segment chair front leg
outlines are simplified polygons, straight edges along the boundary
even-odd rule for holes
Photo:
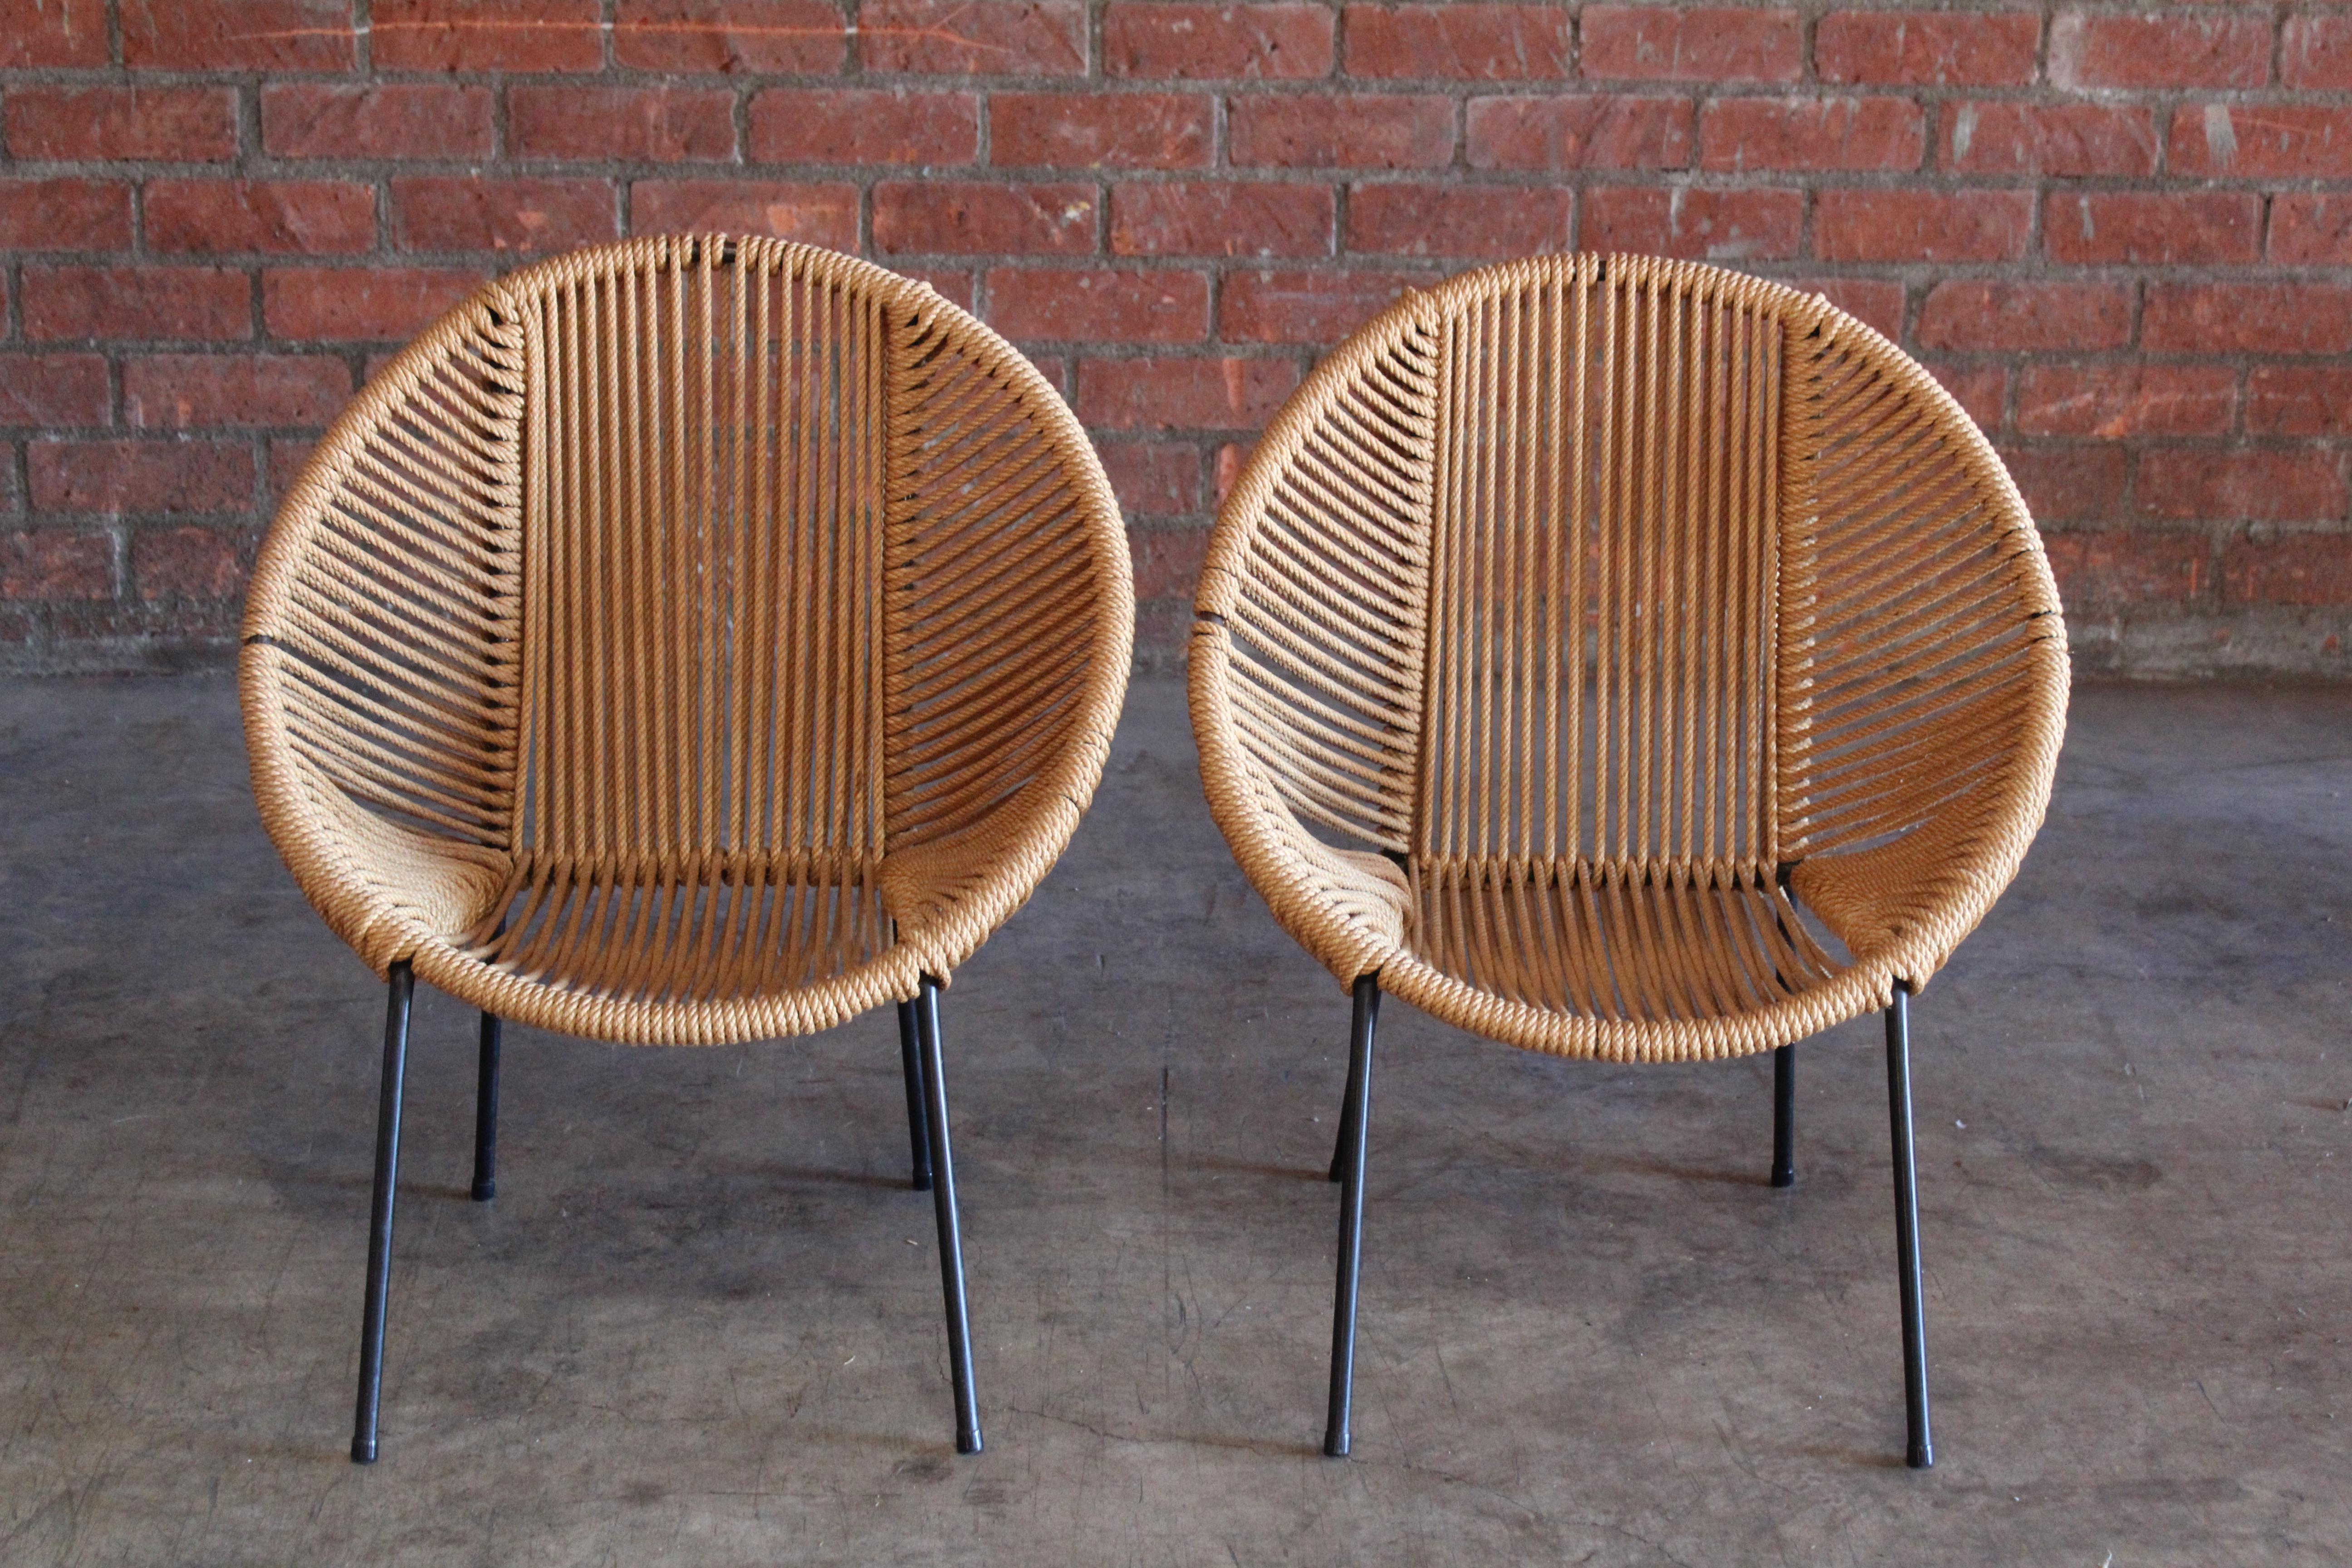
[[[911,1187],[919,1192],[931,1188],[929,1141],[921,1062],[917,1003],[911,1000],[898,1003],[897,1008],[901,1047],[902,1066],[911,1145]]]
[[[983,1445],[973,1384],[972,1358],[960,1225],[942,1062],[938,1003],[939,982],[927,974],[921,980],[918,1004],[926,1117],[957,1422],[956,1450],[962,1455],[981,1452]]]
[[[378,1426],[405,1060],[413,993],[413,973],[408,962],[394,963],[390,971],[382,1071],[368,1269],[363,1313],[359,1384],[351,1458],[356,1463],[373,1463],[378,1452]]]
[[[1324,1453],[1332,1458],[1347,1457],[1351,1447],[1350,1424],[1365,1182],[1369,1138],[1370,1080],[1380,997],[1377,975],[1363,975],[1355,982],[1347,1100],[1341,1119],[1342,1195],[1329,1389]]]
[[[1769,1185],[1786,1189],[1793,1184],[1794,1045],[1777,1047],[1773,1052],[1774,1098],[1773,1157]]]
[[[1925,1468],[1933,1465],[1924,1325],[1923,1280],[1918,1236],[1916,1182],[1907,1026],[1908,983],[1897,980],[1885,1016],[1886,1055],[1895,1197],[1900,1291],[1903,1323],[1907,1435],[1906,1463],[1912,1468]]]
[[[488,1202],[494,1198],[496,1183],[496,1152],[501,1041],[501,1020],[486,1011],[480,1015],[478,1062],[478,1089],[473,1173],[470,1191],[472,1201]]]

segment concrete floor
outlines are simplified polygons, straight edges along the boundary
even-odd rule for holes
[[[1247,895],[1200,802],[1178,686],[1139,683],[1095,813],[1041,896],[959,977],[945,1004],[988,1453],[955,1458],[928,1198],[903,1190],[903,1103],[887,1012],[816,1038],[729,1049],[641,1051],[510,1035],[499,1200],[468,1204],[471,1016],[420,997],[380,1465],[345,1459],[364,1243],[381,992],[304,907],[254,820],[226,679],[0,685],[0,1563],[56,1564],[1235,1563],[2307,1563],[2352,1562],[2352,1068],[2345,939],[2352,916],[2352,690],[2091,689],[2081,694],[2052,823],[2007,900],[1915,1007],[1924,1231],[1940,1464],[1905,1471],[1883,1078],[1874,1018],[1801,1050],[1799,1187],[1769,1190],[1769,1066],[1606,1069],[1480,1043],[1391,1005],[1377,1088],[1356,1458],[1318,1458],[1336,1192],[1320,1180],[1344,1066],[1345,1000]]]

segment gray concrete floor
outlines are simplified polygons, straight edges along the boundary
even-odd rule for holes
[[[230,682],[218,677],[0,685],[0,1562],[7,1564],[1276,1563],[2311,1563],[2352,1561],[2352,1152],[2346,926],[2352,921],[2352,690],[2091,689],[2081,694],[2052,820],[2017,886],[1915,1008],[1927,1277],[1940,1464],[1905,1471],[1883,1077],[1873,1018],[1801,1048],[1799,1187],[1769,1191],[1768,1064],[1621,1070],[1522,1055],[1390,1007],[1377,1089],[1356,1458],[1318,1458],[1336,1191],[1320,1180],[1344,1066],[1345,1000],[1248,896],[1201,805],[1178,686],[1139,683],[1095,813],[1038,898],[957,979],[945,1005],[989,1452],[954,1458],[929,1200],[908,1191],[895,1033],[887,1012],[814,1039],[696,1051],[622,1050],[516,1031],[509,1042],[499,1200],[467,1203],[472,1019],[444,997],[420,1000],[380,1465],[345,1459],[364,1243],[381,993],[299,901],[250,808]]]

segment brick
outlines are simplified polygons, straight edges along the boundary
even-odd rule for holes
[[[2352,108],[2286,104],[2211,104],[2196,110],[2186,107],[2175,112],[2168,151],[2169,172],[2182,176],[2226,176],[2254,179],[2340,179],[2352,176]]]
[[[1169,270],[1086,269],[999,269],[991,270],[987,278],[988,319],[998,331],[1016,340],[1170,343],[1199,342],[1208,334],[1209,294],[1207,279],[1200,273]]]
[[[1391,274],[1320,269],[1286,272],[1247,271],[1234,273],[1225,280],[1220,306],[1219,334],[1227,341],[1299,343],[1318,346],[1335,343],[1379,313],[1418,279]]]
[[[235,604],[193,605],[103,604],[52,604],[47,614],[53,639],[59,645],[93,641],[143,645],[159,652],[175,648],[208,648],[225,651],[233,647],[239,631],[239,616]]]
[[[331,181],[150,180],[143,194],[146,241],[151,251],[187,254],[353,254],[372,248],[376,238],[374,188],[363,184]]]
[[[1115,0],[1103,14],[1103,69],[1108,77],[1240,79],[1307,79],[1329,76],[1334,63],[1334,13],[1323,5],[1267,0],[1225,5],[1124,2]]]
[[[1926,367],[1973,422],[1988,433],[1997,430],[2002,421],[2009,379],[2007,366],[1930,361]]]
[[[99,513],[201,513],[247,510],[254,502],[255,465],[252,450],[246,443],[178,440],[63,439],[29,442],[26,450],[30,499],[36,508],[49,511]]]
[[[1920,165],[1926,146],[1925,112],[1913,101],[1891,98],[1776,99],[1731,97],[1708,103],[1700,120],[1701,168],[1727,172],[1762,170],[1838,171],[1916,170]]]
[[[1095,251],[1097,201],[1093,184],[1008,184],[929,181],[882,183],[874,190],[873,233],[875,247],[883,253],[1032,254],[1087,255]]]
[[[111,423],[107,361],[96,353],[0,354],[0,426],[55,427],[103,426]]]
[[[2296,437],[2352,436],[2352,367],[2331,364],[2261,364],[2249,371],[2246,392],[2246,429],[2252,435]]]
[[[0,180],[0,249],[34,250],[120,249],[131,244],[131,189],[129,184],[77,178]]]
[[[350,371],[341,359],[321,355],[183,354],[152,356],[129,361],[123,370],[124,417],[131,427],[161,429],[320,426],[328,424],[352,393]]]
[[[1119,430],[1255,430],[1271,419],[1300,381],[1298,367],[1288,359],[1215,358],[1085,360],[1080,363],[1076,411],[1089,427]]]
[[[2032,213],[2032,195],[2023,191],[1987,190],[1935,191],[1832,189],[1819,193],[1815,215],[1815,253],[1825,260],[1896,262],[1987,262],[2016,259],[2025,254],[2030,239]]]
[[[2159,142],[2153,110],[2144,107],[2077,103],[2033,104],[1997,100],[1950,105],[1943,115],[1941,167],[1961,174],[2036,175],[2060,177],[2147,175],[2155,172]]]
[[[1726,261],[1783,258],[1796,254],[1801,243],[1804,199],[1799,192],[1771,189],[1727,190],[1611,186],[1589,188],[1584,196],[1579,242],[1580,248]]]
[[[1359,78],[1421,78],[1476,80],[1560,79],[1572,76],[1575,58],[1570,16],[1566,7],[1553,5],[1457,3],[1436,5],[1349,5],[1345,9],[1346,73]]]
[[[391,180],[394,237],[401,249],[428,251],[495,251],[530,254],[560,251],[612,238],[618,233],[614,186],[604,180],[510,177],[488,179],[450,176],[412,176]]]
[[[1804,293],[1821,293],[1832,306],[1860,320],[1893,341],[1901,339],[1906,305],[1905,285],[1888,280],[1851,278],[1785,279],[1789,286]]]
[[[379,159],[488,158],[494,148],[494,100],[488,88],[429,82],[359,85],[285,82],[266,84],[259,94],[263,148],[270,156],[284,158]]]
[[[0,69],[105,67],[110,61],[105,0],[0,0]]]
[[[1839,84],[1976,86],[2028,86],[2035,80],[2041,17],[2031,12],[1930,12],[1900,10],[1838,12],[1822,17],[1816,26],[1814,47],[1816,70],[1823,80]]]
[[[2280,67],[2283,86],[2294,90],[2339,91],[2352,89],[2352,14],[2340,10],[2293,16],[2286,20],[2281,34]]]
[[[1345,241],[1349,251],[1423,256],[1502,258],[1569,248],[1570,242],[1573,195],[1559,187],[1464,186],[1454,184],[1372,184],[1351,187]]]
[[[858,192],[846,184],[712,180],[636,181],[631,194],[632,233],[752,233],[848,251],[857,247]]]
[[[2052,193],[2046,200],[2043,221],[2044,246],[2053,260],[2072,264],[2215,265],[2254,260],[2262,244],[2262,200],[2253,192],[2214,191]]]
[[[1200,453],[1192,446],[1172,442],[1122,440],[1097,444],[1097,449],[1123,513],[1129,517],[1165,517],[1196,513],[1202,509]]]
[[[214,70],[350,70],[356,62],[356,44],[349,0],[121,0],[120,19],[124,62],[129,68],[182,71]]]
[[[36,341],[97,339],[121,341],[224,341],[246,339],[253,335],[249,278],[240,270],[199,267],[140,267],[26,268],[24,274],[23,319],[26,336]]]
[[[653,162],[731,159],[734,153],[733,92],[720,89],[551,87],[518,86],[508,89],[509,151],[515,157]]]
[[[191,527],[138,531],[131,537],[130,573],[139,598],[151,602],[169,598],[220,599],[240,595],[245,585],[252,541],[246,534],[215,529]]]
[[[319,445],[316,439],[308,437],[279,437],[268,441],[269,451],[265,478],[270,506],[281,504],[285,496],[299,479]]]
[[[1684,168],[1689,162],[1694,142],[1694,104],[1686,98],[1612,94],[1570,97],[1494,97],[1471,100],[1466,112],[1466,158],[1473,168],[1540,170]]]
[[[2049,80],[2062,89],[2240,89],[2263,87],[2268,80],[2271,36],[2268,16],[2239,9],[2201,16],[2171,8],[2137,15],[2061,13],[2053,24],[2049,53]]]
[[[2224,547],[2220,573],[2223,597],[2226,603],[2306,606],[2337,605],[2352,603],[2352,541],[2338,533],[2301,533],[2261,539],[2234,538]]]
[[[860,8],[859,37],[863,64],[870,71],[964,75],[1081,76],[1087,71],[1087,11],[1080,0],[873,0]]]
[[[1118,185],[1112,193],[1109,246],[1112,254],[1126,256],[1185,255],[1243,258],[1320,258],[1333,253],[1336,201],[1330,187],[1286,183],[1230,182],[1170,182]]]
[[[603,25],[597,0],[375,0],[372,9],[372,59],[377,69],[461,71],[573,72],[599,70],[604,65]]]
[[[1228,158],[1241,166],[1386,168],[1440,167],[1451,161],[1454,143],[1453,103],[1445,98],[1410,95],[1268,96],[1234,99],[1228,111]]]
[[[2121,510],[2127,473],[2127,451],[2118,445],[2002,447],[2000,454],[2032,516],[2041,522],[2095,521],[2115,520]]]
[[[2140,510],[2149,516],[2190,521],[2244,520],[2265,521],[2334,520],[2343,516],[2347,500],[2341,453],[2333,449],[2219,449],[2200,447],[2158,447],[2140,452],[2135,494]]]
[[[484,275],[470,269],[373,266],[349,268],[279,268],[266,273],[263,279],[263,318],[271,336],[296,341],[404,342],[478,288]]]
[[[2210,364],[2158,364],[2126,363],[2031,364],[2022,371],[2018,395],[2017,428],[2028,436],[2095,437],[2115,440],[2150,437],[2221,436],[2229,432],[2236,402],[2235,374],[2230,366]]]
[[[1205,529],[1131,531],[1129,540],[1137,600],[1190,599],[1195,591],[1209,536]]]
[[[2149,352],[2219,354],[2237,353],[2291,355],[2337,354],[2352,352],[2352,289],[2333,283],[2151,283],[2147,289],[2142,329],[2143,347]]]
[[[2068,605],[2181,603],[2202,597],[2210,583],[2211,546],[2204,535],[2134,530],[2056,532],[2045,535],[2042,543],[2063,602]]]
[[[2340,195],[2282,194],[2273,196],[2267,255],[2272,262],[2292,266],[2352,266],[2352,199]]]
[[[1214,100],[1207,95],[1160,93],[1003,93],[991,95],[991,163],[1001,167],[1197,169],[1211,163]]]
[[[848,35],[841,8],[828,0],[622,0],[614,23],[614,58],[623,67],[668,73],[823,73],[841,70],[847,58]]]
[[[106,534],[58,530],[0,532],[0,600],[100,600],[112,597],[112,542]]]
[[[2131,336],[2132,296],[2127,288],[2118,285],[1962,279],[1937,282],[1926,298],[1916,329],[1916,342],[1933,350],[1989,352],[2052,352],[2111,350],[2125,347]]]
[[[980,96],[971,92],[930,92],[908,89],[791,89],[761,92],[751,102],[747,136],[749,158],[757,163],[954,165],[974,163],[979,153]]]
[[[1588,5],[1582,13],[1582,73],[1590,79],[1786,81],[1797,80],[1801,68],[1801,28],[1795,11],[1748,7]]]
[[[233,160],[236,152],[236,94],[226,87],[22,87],[11,88],[4,104],[8,153],[17,159],[212,162]]]

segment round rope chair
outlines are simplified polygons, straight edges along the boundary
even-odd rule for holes
[[[492,1196],[499,1020],[636,1045],[734,1043],[820,1030],[886,1001],[898,1004],[917,1187],[934,1188],[961,1452],[979,1449],[936,999],[953,969],[1024,902],[1065,847],[1100,776],[1130,663],[1132,587],[1121,520],[1097,458],[1064,403],[1015,350],[929,288],[842,255],[764,239],[678,237],[640,239],[558,258],[481,288],[377,374],[331,429],[269,530],[250,589],[240,676],[253,777],[263,822],[313,908],[390,986],[354,1459],[373,1458],[409,1000],[417,977],[482,1010],[474,1197]]]
[[[1911,1137],[1906,1005],[2008,885],[2044,814],[2063,732],[2068,668],[2059,603],[2035,530],[2005,469],[1971,421],[1917,363],[1825,300],[1705,265],[1580,254],[1498,264],[1406,296],[1332,353],[1277,416],[1223,508],[1203,565],[1191,657],[1191,704],[1209,804],[1239,863],[1283,927],[1355,994],[1355,1018],[1335,1178],[1345,1182],[1327,1453],[1347,1452],[1373,1023],[1384,990],[1472,1032],[1539,1051],[1622,1062],[1692,1060],[1776,1050],[1775,1186],[1792,1181],[1793,1042],[1871,1009],[1885,1009],[1912,1465],[1931,1463]]]

